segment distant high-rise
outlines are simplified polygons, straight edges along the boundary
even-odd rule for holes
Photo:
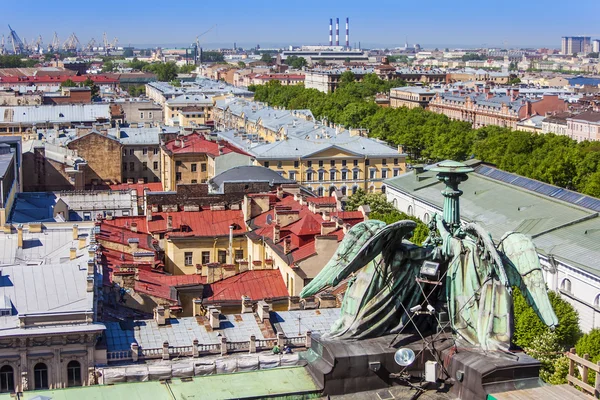
[[[566,36],[562,38],[561,53],[567,55],[571,55],[577,53],[586,53],[591,51],[591,37],[583,36],[574,36],[570,37]]]
[[[592,51],[595,52],[600,52],[600,39],[595,39],[597,40],[593,40],[592,45]]]

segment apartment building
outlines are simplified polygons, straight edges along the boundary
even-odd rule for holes
[[[394,108],[405,107],[412,109],[413,108],[426,108],[438,91],[424,87],[399,87],[390,89],[390,107]]]
[[[579,142],[587,140],[590,141],[600,141],[600,112],[587,111],[580,114],[574,115],[566,119],[567,124],[566,127],[566,135]]]
[[[516,130],[519,122],[535,115],[544,115],[554,112],[565,112],[568,104],[557,95],[545,95],[540,99],[530,99],[520,95],[518,88],[506,89],[504,94],[497,94],[491,93],[489,88],[477,89],[463,89],[459,87],[459,89],[437,93],[429,103],[429,111],[443,114],[454,120],[471,122],[474,128],[491,125],[511,128]]]
[[[327,195],[338,189],[344,194],[353,193],[360,188],[372,192],[386,190],[382,180],[404,173],[406,167],[404,154],[382,142],[366,137],[366,132],[358,129],[347,130],[340,127],[327,126],[316,122],[309,110],[292,110],[274,109],[259,103],[246,101],[241,99],[227,99],[217,102],[215,109],[215,122],[220,131],[216,133],[218,137],[252,156],[253,164],[263,166],[274,170],[287,179],[294,180],[312,190],[320,196]]]

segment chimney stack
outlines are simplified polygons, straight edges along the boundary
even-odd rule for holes
[[[173,227],[172,222],[172,216],[169,215],[167,218],[167,229],[168,231],[172,231]]]
[[[71,247],[70,250],[70,260],[74,260],[77,256],[76,251],[77,253],[77,248],[73,247]]]
[[[350,48],[349,43],[349,19],[347,16],[346,21],[346,49],[348,49]]]
[[[23,248],[23,225],[21,224],[20,223],[17,227],[18,246],[18,248]]]
[[[76,224],[73,225],[72,238],[73,240],[77,240],[79,236],[78,229],[78,225]]]
[[[339,18],[336,18],[336,46],[339,46]]]
[[[329,31],[329,45],[332,46],[333,44],[333,22],[332,18],[330,18]]]

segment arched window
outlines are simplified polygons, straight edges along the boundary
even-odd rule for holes
[[[34,368],[34,387],[36,390],[43,389],[49,389],[48,378],[48,369],[45,363],[37,363]]]
[[[353,186],[352,189],[352,194],[355,194],[357,192],[358,188],[357,186]]]
[[[78,386],[82,386],[81,375],[81,364],[77,361],[73,360],[68,363],[67,367],[68,387]]]
[[[571,293],[571,281],[568,279],[564,279],[561,284],[561,290],[562,290],[568,293]]]
[[[409,216],[413,216],[414,213],[412,205],[410,205],[409,204],[407,213]]]
[[[324,188],[323,187],[319,187],[317,191],[318,197],[323,197],[324,192]]]
[[[430,222],[430,217],[428,213],[425,213],[423,217],[423,222],[427,224]]]
[[[336,187],[335,186],[331,186],[329,190],[329,196],[332,196],[336,189]]]
[[[595,298],[594,303],[594,305],[596,308],[600,308],[600,294],[598,294]]]
[[[9,365],[4,365],[0,370],[0,392],[14,392],[14,373],[13,368]]]
[[[381,189],[382,193],[384,193],[385,195],[386,191],[386,186],[384,185],[382,185]]]
[[[395,197],[392,201],[392,205],[396,208],[398,208],[398,202],[396,198]]]
[[[344,196],[347,194],[347,190],[346,186],[343,186],[341,189],[342,196],[343,194]]]

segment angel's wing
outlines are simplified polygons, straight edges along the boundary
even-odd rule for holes
[[[474,223],[467,223],[464,227],[465,232],[475,238],[478,246],[483,253],[483,258],[491,262],[490,264],[494,266],[494,271],[498,277],[499,281],[503,285],[511,292],[511,286],[502,261],[502,258],[498,252],[490,235],[480,226]]]
[[[350,275],[366,265],[382,252],[385,247],[392,246],[399,246],[403,238],[415,229],[416,223],[412,221],[400,221],[386,226],[385,222],[374,220],[369,220],[356,225],[348,231],[331,259],[317,276],[299,293],[302,298],[312,296],[328,286],[334,286]]]
[[[548,326],[553,327],[559,324],[548,297],[547,290],[536,250],[532,241],[526,236],[520,233],[510,232],[503,236],[500,242],[499,250],[501,251],[506,271],[510,284],[519,288],[525,297],[529,305],[532,306],[542,321]]]

